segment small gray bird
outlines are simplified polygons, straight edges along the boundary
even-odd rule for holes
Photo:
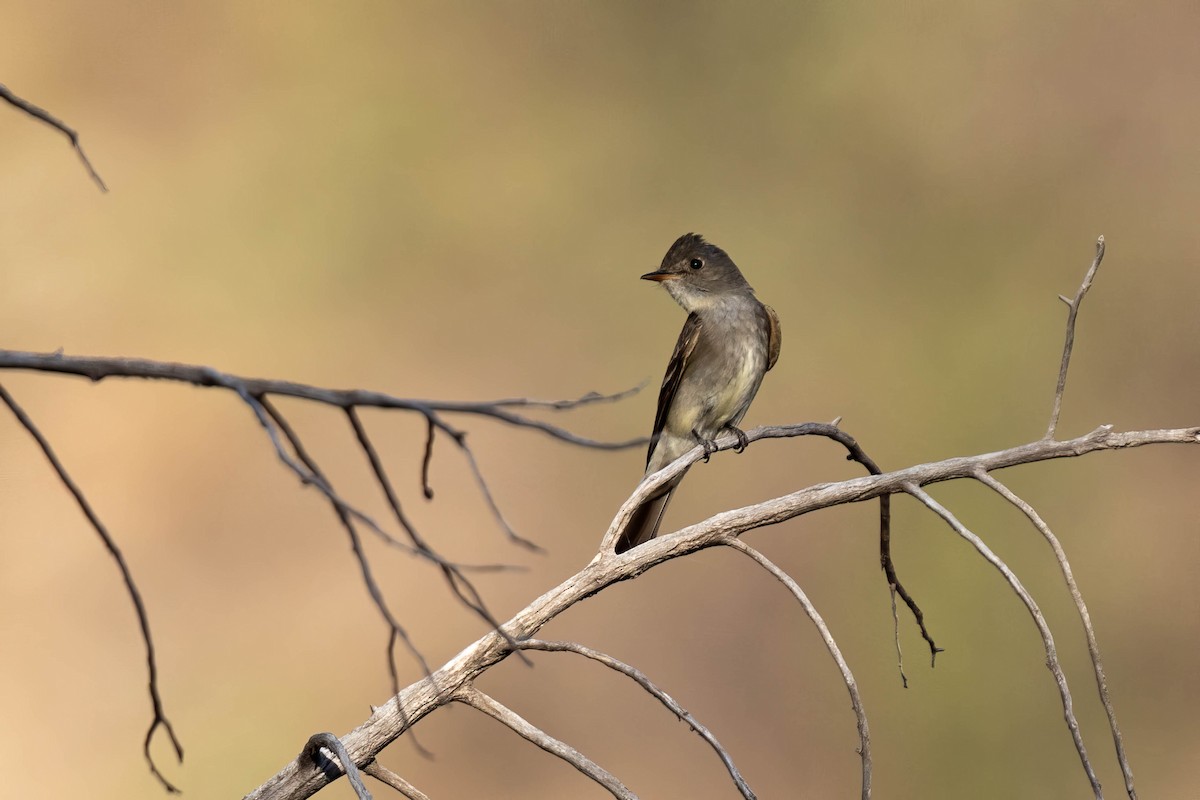
[[[766,373],[776,364],[780,350],[780,326],[776,313],[757,299],[752,288],[726,252],[691,232],[672,244],[659,269],[640,278],[659,282],[689,314],[671,356],[659,395],[656,416],[647,457],[646,476],[655,473],[698,444],[705,446],[705,461],[715,449],[714,438],[727,430],[739,438],[738,453],[747,445],[744,433],[736,427],[750,406]],[[682,474],[636,510],[614,547],[618,554],[655,537],[672,492],[682,478]]]

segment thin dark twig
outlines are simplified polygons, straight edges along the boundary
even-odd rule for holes
[[[1099,695],[1107,715],[1116,752],[1125,782],[1126,792],[1131,800],[1137,799],[1132,771],[1123,744],[1123,739],[1109,695],[1106,678],[1095,633],[1086,604],[1076,582],[1068,558],[1059,540],[1033,507],[1014,493],[1004,484],[986,472],[981,470],[976,475],[977,480],[994,490],[1025,515],[1052,548],[1084,628]]]
[[[897,654],[897,660],[898,668],[902,681],[903,688],[908,689],[908,680],[904,669],[903,658],[903,653],[900,639],[898,611],[896,600],[897,593],[894,586],[889,586],[890,603],[893,620],[894,643]]]
[[[414,411],[428,418],[437,412],[474,415],[495,419],[515,426],[533,429],[570,444],[604,450],[627,449],[644,445],[649,440],[643,437],[614,442],[599,441],[575,434],[559,426],[520,415],[494,403],[408,399],[370,390],[336,390],[289,381],[251,378],[226,373],[204,366],[131,358],[69,356],[62,353],[35,353],[0,349],[0,369],[24,369],[82,376],[97,382],[111,377],[177,381],[201,387],[217,387],[258,396],[271,395],[293,397],[338,407],[376,407]],[[453,435],[453,430],[440,419],[434,421],[445,433]]]
[[[755,800],[755,795],[734,763],[730,755],[706,726],[701,723],[668,694],[657,686],[640,670],[607,654],[574,642],[527,639],[519,642],[520,648],[552,652],[572,652],[589,658],[629,677],[659,701],[710,745],[722,762],[745,800]]]
[[[473,452],[466,442],[465,433],[453,438],[456,444],[464,454],[473,475],[490,510],[510,541],[533,552],[542,553],[546,552],[540,545],[517,534],[502,513],[476,460]]]
[[[155,732],[160,726],[165,730],[179,761],[183,760],[183,749],[164,710],[158,684],[158,672],[154,647],[147,613],[142,598],[123,554],[79,487],[70,476],[45,437],[24,410],[1,384],[0,398],[9,408],[20,423],[35,440],[63,484],[71,494],[117,565],[134,608],[145,646],[148,674],[148,688],[152,704],[153,718],[144,740],[143,752],[151,771],[168,792],[176,793],[180,792],[159,770],[150,752],[151,743]]]
[[[898,577],[891,554],[890,495],[883,494],[879,496],[880,510],[880,559],[890,591],[900,596],[913,615],[922,636],[930,648],[932,667],[939,652],[943,652],[943,648],[938,647],[927,628],[922,610],[906,589]],[[811,435],[824,436],[838,442],[848,451],[847,459],[859,463],[872,475],[882,474],[882,470],[865,452],[853,437],[834,424],[816,423],[804,423],[800,425],[764,431],[759,438],[772,438]],[[908,680],[901,674],[906,686]]]
[[[1103,794],[1099,780],[1089,760],[1078,723],[1073,711],[1073,699],[1056,652],[1056,648],[1051,631],[1039,607],[1012,570],[976,534],[971,531],[951,512],[939,503],[915,483],[905,485],[905,490],[946,522],[958,535],[970,543],[984,559],[999,571],[1029,612],[1042,639],[1046,656],[1046,665],[1052,673],[1060,694],[1065,720],[1085,772],[1097,800],[1102,800]]]
[[[1058,298],[1068,305],[1065,340],[1050,421],[1044,439],[1053,439],[1058,421],[1074,340],[1076,320],[1081,302],[1091,286],[1105,253],[1105,236],[1099,236],[1096,243],[1096,254],[1073,300],[1071,300],[1060,294]]]
[[[421,475],[421,482],[423,493],[426,499],[432,499],[434,495],[429,476],[435,435],[437,430],[431,417],[426,417],[427,431],[426,440],[422,462]]]
[[[638,393],[648,385],[648,381],[644,381],[634,387],[611,394],[603,394],[592,391],[585,394],[578,398],[565,400],[544,400],[525,398],[513,398],[491,401],[492,406],[542,408],[558,411],[563,410],[570,410],[584,406],[599,403],[609,403],[619,401]]]
[[[328,482],[315,463],[302,446],[298,437],[290,426],[279,426],[304,465],[299,464],[288,454],[279,438],[274,420],[282,419],[280,412],[272,406],[269,413],[262,399],[243,394],[243,400],[250,406],[275,445],[277,453],[281,459],[300,475],[310,475],[309,483],[323,488],[349,537],[352,549],[359,566],[364,583],[377,609],[389,627],[387,650],[387,659],[394,695],[400,691],[398,671],[395,661],[395,643],[400,639],[420,666],[425,676],[431,675],[431,671],[424,656],[411,640],[406,631],[394,617],[374,577],[359,535],[345,504],[332,501],[336,496]]]
[[[362,771],[399,792],[408,800],[430,800],[429,797],[399,775],[376,761],[371,761],[363,767]]]
[[[55,128],[66,136],[77,153],[90,176],[103,192],[107,192],[108,188],[91,163],[84,152],[79,139],[78,133],[59,119],[40,107],[15,95],[4,85],[0,83],[0,97],[29,115]]]
[[[615,776],[569,745],[549,735],[494,699],[470,685],[466,685],[456,693],[454,699],[485,713],[508,727],[523,738],[565,761],[603,787],[620,800],[638,800],[636,796]]]
[[[432,548],[427,544],[404,513],[381,459],[355,409],[351,407],[346,409],[346,414],[361,448],[366,456],[378,483],[397,520],[417,548],[423,552],[432,552]],[[439,565],[453,593],[489,625],[508,637],[500,627],[500,623],[486,606],[480,594],[469,579],[452,565],[442,562]],[[524,654],[518,654],[525,663],[529,663]]]
[[[331,770],[336,774],[345,774],[359,800],[372,800],[372,796],[365,785],[358,770],[342,742],[332,733],[325,732],[312,735],[306,743],[301,755],[301,760],[308,760],[321,771]],[[322,748],[328,749],[337,759],[340,764],[332,764],[321,751]]]
[[[859,750],[861,765],[861,800],[869,800],[872,788],[872,764],[868,723],[856,681],[836,642],[820,614],[797,582],[785,571],[770,560],[762,553],[735,536],[727,536],[723,543],[749,557],[773,576],[788,589],[817,629],[840,672],[849,693],[860,739]]]
[[[446,559],[430,548],[423,549],[397,539],[386,531],[368,515],[357,509],[334,492],[326,476],[316,467],[315,462],[305,449],[298,435],[267,397],[262,397],[257,400],[287,438],[292,448],[309,473],[298,472],[300,479],[307,485],[315,485],[326,497],[336,510],[343,512],[349,517],[363,523],[383,542],[410,555],[424,559],[438,566],[449,566],[464,572],[523,572],[529,569],[523,565],[496,563],[474,564],[457,562]]]

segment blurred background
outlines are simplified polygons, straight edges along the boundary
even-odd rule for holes
[[[246,374],[440,399],[565,398],[650,384],[633,399],[553,417],[577,432],[612,440],[648,434],[657,386],[684,314],[660,288],[638,281],[680,233],[696,230],[728,250],[783,323],[783,352],[745,425],[845,418],[843,424],[886,469],[1018,445],[1044,433],[1061,351],[1065,308],[1104,233],[1110,252],[1082,311],[1059,435],[1078,436],[1106,422],[1125,430],[1198,424],[1200,120],[1196,3],[814,4],[550,3],[1,3],[0,82],[75,126],[111,193],[99,193],[59,133],[0,106],[0,347],[170,359]],[[5,373],[0,378],[43,429],[126,553],[150,611],[167,711],[187,749],[181,766],[158,736],[153,752],[189,798],[239,797],[276,773],[315,731],[348,732],[389,696],[385,635],[333,513],[281,466],[249,411],[232,395],[181,386]],[[901,498],[895,505],[895,560],[945,651],[934,670],[908,616],[900,617],[910,689],[899,685],[887,591],[877,563],[876,507],[841,507],[747,536],[797,578],[827,619],[860,683],[872,734],[879,798],[1090,798],[1034,626],[999,576],[932,514]],[[138,627],[114,566],[26,433],[0,412],[0,704],[11,797],[161,798],[139,752],[150,714]],[[857,797],[856,734],[846,692],[818,637],[784,589],[737,554],[705,551],[603,592],[551,623],[542,636],[577,640],[639,666],[718,735],[760,797]],[[1199,451],[1163,446],[1014,469],[1000,476],[1040,510],[1066,546],[1096,625],[1118,714],[1142,797],[1196,797],[1200,605],[1192,579],[1200,562]],[[536,557],[504,542],[460,455],[441,439],[433,458],[431,503],[419,491],[424,423],[401,413],[362,414],[420,531],[443,552],[460,560],[519,562],[529,570],[477,581],[502,619],[582,567],[642,471],[644,451],[592,452],[483,420],[459,418],[509,520],[550,552]],[[733,786],[706,745],[631,682],[570,654],[532,654],[533,669],[511,660],[486,674],[483,689],[614,772],[644,798],[733,798]],[[415,728],[432,761],[400,739],[380,759],[435,798],[602,798],[605,791],[474,710],[439,710]],[[1084,738],[1110,797],[1123,793],[1079,624],[1046,544],[1016,511],[976,484],[931,489],[1016,569],[1048,615],[1073,689]],[[765,442],[694,469],[672,505],[668,527],[857,472],[828,441]],[[485,632],[429,568],[366,538],[395,613],[434,666]],[[280,402],[338,488],[381,519],[386,511],[341,413],[297,402]],[[422,673],[401,656],[405,684]],[[343,781],[320,796],[352,797]]]

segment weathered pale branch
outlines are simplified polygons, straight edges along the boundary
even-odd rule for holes
[[[1034,508],[991,475],[982,472],[976,475],[977,480],[995,491],[1024,514],[1051,546],[1080,617],[1085,633],[1100,698],[1105,709],[1118,759],[1123,775],[1128,796],[1132,800],[1137,798],[1132,771],[1125,750],[1122,736],[1110,698],[1097,640],[1088,610],[1074,577],[1073,572],[1061,543]]]
[[[1046,664],[1052,673],[1059,691],[1066,722],[1084,769],[1097,800],[1102,800],[1103,795],[1100,783],[1089,760],[1073,710],[1073,699],[1057,656],[1056,649],[1050,629],[1035,601],[1006,563],[996,555],[978,536],[968,529],[949,511],[916,484],[909,484],[904,488],[907,492],[939,516],[960,536],[966,540],[993,566],[999,571],[1024,604],[1034,621],[1043,642],[1046,655]]]
[[[1068,307],[1065,340],[1052,410],[1048,428],[1044,438],[1049,439],[1054,438],[1059,417],[1069,364],[1073,347],[1077,315],[1083,299],[1091,286],[1105,253],[1105,239],[1101,235],[1097,240],[1095,257],[1080,286],[1073,301],[1062,295],[1058,296]]]
[[[657,686],[640,670],[607,654],[574,642],[529,639],[518,642],[519,648],[551,652],[571,652],[598,662],[630,678],[658,700],[709,744],[721,760],[745,800],[755,800],[755,795],[734,763],[731,756],[710,731],[668,694]]]
[[[637,796],[612,774],[572,747],[546,733],[494,699],[470,685],[465,685],[457,691],[453,699],[473,707],[505,725],[525,739],[568,763],[603,787],[620,800],[637,800]]]
[[[562,612],[616,582],[631,579],[661,563],[709,547],[722,545],[728,537],[836,505],[877,499],[881,494],[908,491],[908,487],[972,477],[980,470],[991,471],[1030,463],[1153,444],[1200,444],[1200,427],[1119,432],[1105,426],[1072,440],[1040,440],[1004,450],[928,463],[882,474],[817,485],[745,507],[727,511],[645,543],[619,556],[611,551],[611,542],[638,502],[644,501],[664,482],[702,458],[703,448],[697,447],[639,485],[614,518],[604,539],[608,544],[581,570],[538,598],[503,625],[507,636],[516,640],[529,638]],[[458,692],[511,653],[505,636],[492,630],[463,650],[428,679],[412,683],[341,740],[357,763],[367,762],[424,716],[455,699]],[[328,777],[306,765],[292,761],[247,797],[257,800],[309,797],[329,782]],[[811,426],[762,427],[746,433],[750,441],[811,433]],[[716,441],[721,450],[737,445],[737,438],[727,434]]]
[[[15,95],[4,85],[0,83],[0,99],[4,100],[29,115],[49,125],[62,133],[67,137],[83,164],[89,175],[102,192],[107,192],[108,188],[103,180],[99,175],[84,152],[77,132],[53,115],[36,105]]]
[[[799,603],[818,631],[837,666],[849,693],[856,720],[860,743],[858,749],[862,767],[861,800],[869,800],[872,789],[872,764],[870,750],[870,738],[868,724],[856,681],[836,642],[819,612],[796,581],[785,571],[760,552],[733,535],[725,539],[725,544],[749,557],[768,572],[787,588]]]
[[[376,761],[372,761],[362,768],[363,772],[396,790],[409,800],[431,800],[430,798],[402,777]]]

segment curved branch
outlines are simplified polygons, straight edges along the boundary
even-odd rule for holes
[[[502,723],[522,737],[546,751],[562,759],[599,784],[620,800],[637,800],[637,796],[612,774],[575,749],[546,733],[488,695],[469,685],[461,688],[452,699],[475,708]]]
[[[598,662],[632,679],[685,723],[712,747],[724,765],[745,800],[756,800],[756,796],[745,781],[729,754],[707,727],[702,724],[668,694],[659,688],[640,670],[604,653],[574,642],[528,639],[517,643],[520,648],[551,652],[572,652]]]
[[[1106,712],[1119,764],[1122,770],[1128,797],[1132,800],[1137,798],[1132,771],[1125,750],[1122,736],[1110,698],[1097,640],[1088,610],[1075,580],[1073,572],[1061,543],[1034,508],[1013,492],[1005,485],[987,473],[981,472],[975,476],[982,483],[995,491],[1024,514],[1051,546],[1077,610],[1084,629],[1100,698]]]
[[[164,729],[179,761],[183,760],[183,749],[165,712],[159,690],[157,661],[147,613],[139,590],[121,550],[80,489],[70,476],[47,440],[24,410],[0,384],[0,400],[6,404],[20,423],[35,440],[63,484],[69,491],[117,565],[129,596],[133,604],[145,647],[148,675],[148,688],[152,704],[153,717],[144,739],[143,752],[152,773],[168,792],[175,793],[180,792],[159,770],[150,752],[150,747],[154,734],[160,727]]]
[[[1059,691],[1065,719],[1078,754],[1097,800],[1102,800],[1103,796],[1099,780],[1090,762],[1073,709],[1073,699],[1064,673],[1057,657],[1056,648],[1050,629],[1038,605],[1006,563],[992,552],[985,543],[944,507],[915,484],[906,486],[906,491],[940,517],[960,536],[965,539],[993,566],[1000,572],[1026,607],[1034,621],[1043,642],[1046,655],[1046,665],[1052,673]]]
[[[536,599],[503,625],[507,637],[518,641],[528,638],[568,608],[619,581],[631,579],[661,563],[723,542],[752,529],[781,522],[827,507],[875,499],[881,495],[903,491],[911,484],[921,485],[971,476],[981,468],[988,471],[1046,460],[1081,456],[1087,453],[1156,444],[1195,444],[1200,442],[1200,427],[1120,432],[1105,426],[1084,436],[1067,441],[1041,440],[1001,451],[928,463],[884,474],[815,485],[790,494],[719,514],[645,543],[621,555],[604,548],[578,572]],[[452,701],[463,687],[511,654],[505,635],[493,630],[468,646],[429,678],[410,685],[341,740],[357,763],[365,763],[427,714]],[[248,796],[254,800],[309,797],[329,782],[325,776],[293,760]],[[610,544],[637,504],[653,494],[654,489],[702,457],[704,449],[698,446],[668,467],[646,479],[623,505],[604,536]],[[762,427],[746,433],[750,441],[804,434],[811,426]],[[735,436],[725,435],[716,442],[721,450],[737,445]]]
[[[796,581],[785,571],[772,562],[762,553],[732,535],[724,543],[749,557],[784,585],[800,604],[806,614],[816,627],[839,670],[850,695],[853,710],[855,714],[860,743],[858,751],[860,755],[862,769],[861,800],[870,800],[872,784],[872,764],[870,750],[870,738],[868,724],[856,681],[836,642],[820,614]]]

